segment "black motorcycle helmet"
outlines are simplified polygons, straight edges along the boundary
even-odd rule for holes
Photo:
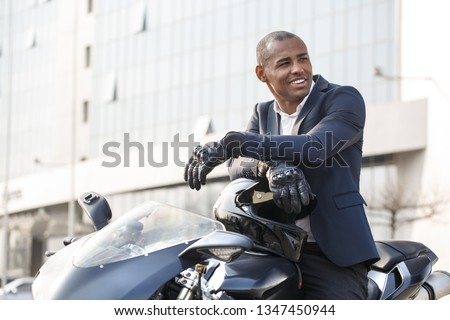
[[[248,236],[255,241],[255,248],[265,251],[271,252],[296,262],[299,260],[303,244],[307,242],[307,233],[302,229],[296,226],[294,222],[298,217],[286,213],[275,204],[273,200],[273,196],[269,188],[266,180],[253,180],[244,178],[240,178],[229,183],[221,193],[213,208],[215,219],[223,223],[227,230]]]

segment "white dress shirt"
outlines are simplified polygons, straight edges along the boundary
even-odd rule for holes
[[[274,111],[280,115],[280,135],[297,135],[299,132],[292,132],[295,123],[300,111],[305,104],[315,84],[313,80],[310,90],[308,94],[297,107],[295,112],[291,114],[287,114],[282,110],[277,101],[274,102]],[[298,220],[296,220],[296,225],[305,230],[308,234],[308,242],[314,242],[315,240],[312,234],[310,224],[310,218],[308,214],[306,217]]]

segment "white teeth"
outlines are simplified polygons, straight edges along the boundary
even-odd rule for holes
[[[291,81],[292,84],[299,84],[304,82],[306,80],[304,79],[299,79],[297,80]]]

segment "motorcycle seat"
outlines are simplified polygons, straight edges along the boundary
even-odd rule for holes
[[[420,255],[432,253],[430,249],[423,244],[418,242],[408,241],[401,241],[392,240],[388,241],[376,241],[376,247],[380,256],[380,260],[373,264],[372,268],[378,269],[387,272],[391,270],[395,265],[402,261],[418,257]]]

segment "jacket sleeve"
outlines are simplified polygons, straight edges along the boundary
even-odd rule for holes
[[[248,157],[240,157],[235,159],[231,158],[227,164],[228,166],[228,173],[231,181],[243,177],[252,179],[257,177],[257,165],[259,160]],[[246,132],[250,132],[254,133],[259,134],[259,119],[258,104],[256,104],[254,108],[253,113],[248,123],[246,128]]]
[[[311,130],[304,134],[294,135],[263,135],[256,133],[246,132],[245,142],[241,149],[243,155],[251,158],[265,160],[284,160],[302,164],[306,166],[319,166],[329,158],[350,147],[362,148],[362,138],[365,121],[365,106],[363,98],[355,88],[347,86],[343,86],[333,90],[321,106],[314,106],[323,109],[323,117]]]

